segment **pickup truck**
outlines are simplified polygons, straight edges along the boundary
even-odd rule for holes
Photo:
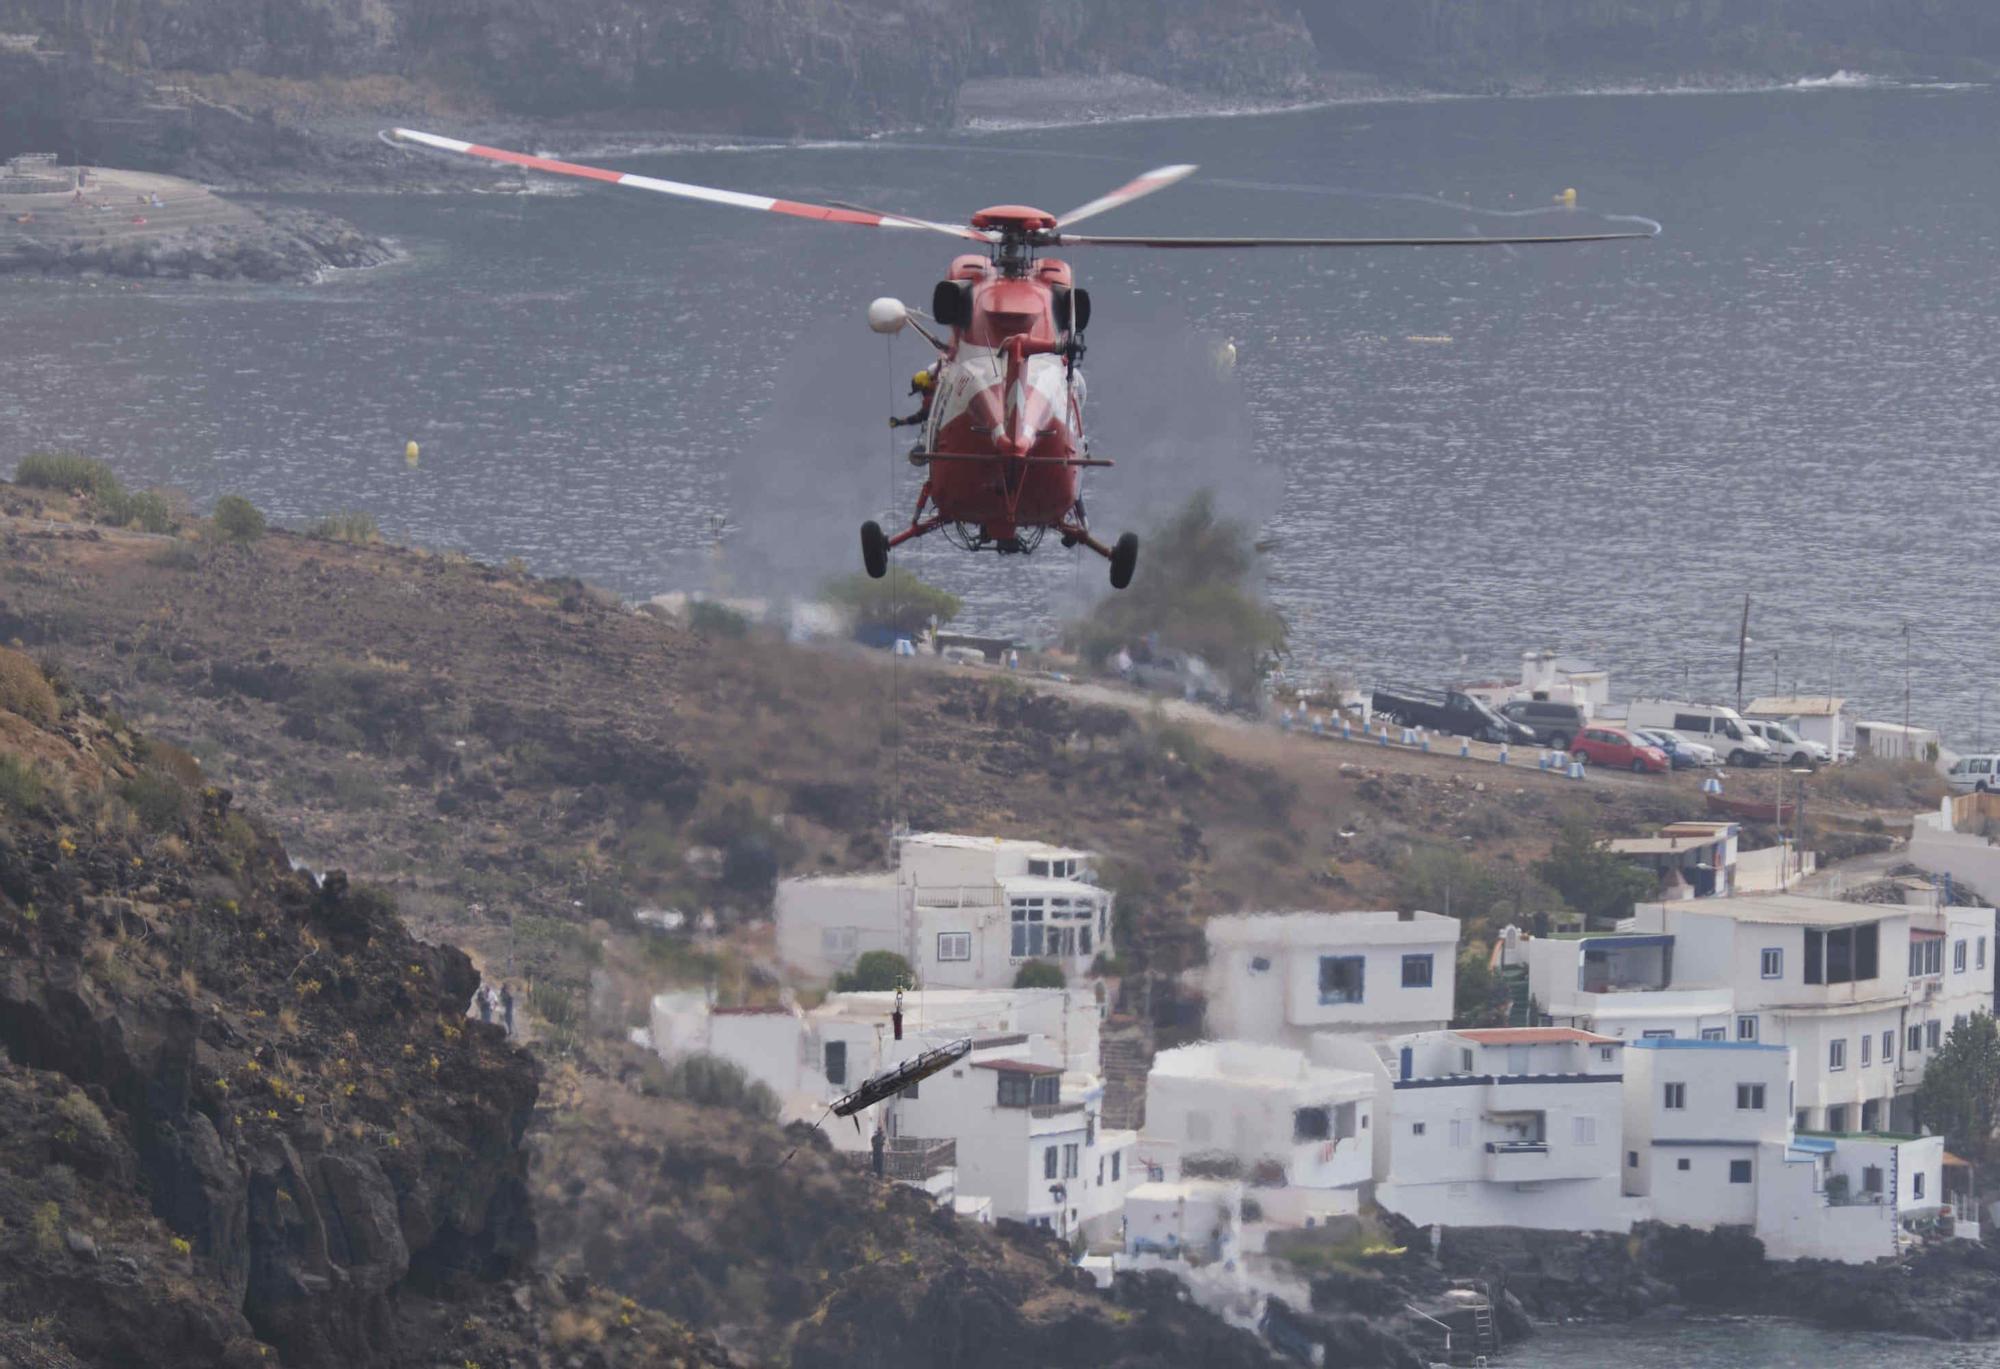
[[[1437,691],[1396,687],[1377,687],[1372,694],[1371,713],[1392,723],[1488,741],[1533,744],[1536,735],[1529,727],[1506,718],[1478,700],[1454,690]]]

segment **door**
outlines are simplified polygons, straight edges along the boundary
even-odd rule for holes
[[[1413,1070],[1413,1048],[1405,1046],[1400,1049],[1400,1078],[1407,1081],[1412,1078]]]

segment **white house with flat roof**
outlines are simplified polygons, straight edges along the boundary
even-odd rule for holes
[[[1072,981],[1087,973],[1098,955],[1112,951],[1112,894],[1093,882],[1090,853],[1040,842],[921,832],[897,838],[895,871],[780,881],[774,902],[779,961],[804,977],[824,982],[848,967],[863,953],[878,949],[902,955],[926,987],[995,989],[1011,987],[1022,965],[1033,959],[1053,963]]]
[[[1621,1193],[1624,1041],[1570,1028],[1543,1027],[1430,1032],[1392,1039],[1379,1046],[1390,1076],[1389,1143],[1376,1183],[1376,1202],[1419,1224],[1624,1231],[1644,1209]]]
[[[1630,1043],[1626,1057],[1624,1193],[1644,1200],[1654,1221],[1703,1228],[1738,1224],[1754,1231],[1771,1259],[1815,1258],[1861,1263],[1898,1254],[1906,1228],[1935,1217],[1942,1206],[1943,1139],[1883,1133],[1830,1136],[1795,1133],[1789,1104],[1795,1053],[1788,1047],[1765,1043],[1651,1039]]]
[[[1210,918],[1205,927],[1209,958],[1205,971],[1208,1031],[1213,1037],[1281,1044],[1303,1049],[1318,1032],[1356,1032],[1378,1037],[1442,1028],[1453,1016],[1459,921],[1429,912],[1354,911],[1265,913]]]
[[[1993,972],[1979,965],[1981,946],[1990,947],[1995,915],[1991,909],[1926,909],[1783,895],[1639,905],[1632,923],[1635,932],[1672,937],[1670,988],[1726,988],[1731,998],[1730,1039],[1792,1046],[1797,1053],[1795,1122],[1800,1131],[1872,1131],[1907,1123],[1908,1105],[1928,1060],[1957,1016],[1993,1009]]]
[[[1611,839],[1605,843],[1605,849],[1653,872],[1659,883],[1659,897],[1668,899],[1730,896],[1737,891],[1736,871],[1739,859],[1740,827],[1735,822],[1699,820],[1669,823],[1652,836]]]
[[[1149,1077],[1146,1125],[1139,1151],[1140,1159],[1157,1178],[1172,1182],[1186,1175],[1225,1173],[1251,1182],[1268,1220],[1290,1225],[1358,1209],[1358,1187],[1372,1178],[1377,1082],[1370,1073],[1315,1064],[1304,1052],[1286,1047],[1225,1039],[1167,1050],[1156,1055]]]
[[[1573,1027],[1626,1040],[1662,1037],[1688,1039],[1731,1039],[1734,1023],[1734,995],[1728,986],[1683,987],[1674,974],[1674,937],[1663,933],[1605,933],[1573,937],[1538,937],[1525,940],[1531,1000],[1551,1025]]]

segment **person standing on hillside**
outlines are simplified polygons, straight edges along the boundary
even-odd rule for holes
[[[505,1030],[510,1040],[514,1035],[515,1030],[514,1021],[514,1000],[510,986],[503,984],[500,991],[500,1004],[503,1016]]]

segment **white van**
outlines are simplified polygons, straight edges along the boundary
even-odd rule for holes
[[[1627,721],[1629,726],[1673,732],[1689,740],[1710,746],[1730,764],[1744,766],[1758,765],[1774,758],[1770,743],[1755,732],[1735,710],[1727,706],[1656,700],[1634,700],[1628,710]]]
[[[1961,792],[2000,792],[2000,755],[1986,755],[1961,756],[1945,774],[1946,781],[1953,790]]]
[[[1748,719],[1745,724],[1751,731],[1764,738],[1773,748],[1776,760],[1796,766],[1814,767],[1831,762],[1830,748],[1820,742],[1806,739],[1784,722],[1772,720]]]

